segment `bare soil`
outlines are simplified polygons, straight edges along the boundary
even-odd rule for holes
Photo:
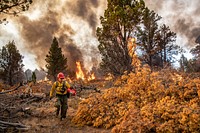
[[[12,132],[16,133],[20,132],[29,133],[110,133],[112,129],[96,128],[95,128],[91,126],[87,126],[79,127],[71,122],[72,119],[76,113],[77,109],[78,109],[78,105],[81,100],[88,97],[91,94],[96,93],[100,93],[90,89],[83,90],[76,95],[78,96],[73,96],[68,99],[68,105],[67,118],[63,120],[59,120],[61,119],[55,115],[55,111],[56,109],[54,106],[56,98],[54,96],[54,98],[50,100],[48,95],[51,87],[52,86],[47,83],[36,83],[38,84],[32,86],[32,92],[33,90],[32,96],[27,96],[27,95],[23,93],[26,88],[22,87],[14,92],[4,95],[0,95],[0,102],[1,106],[0,111],[0,120],[12,123],[19,123],[28,127],[28,130],[17,130],[16,128],[10,127],[4,130],[0,130],[0,132],[8,133]],[[42,99],[32,100],[34,97],[33,95],[37,96],[42,97]],[[20,108],[24,108],[21,111]],[[14,111],[17,110],[18,108],[18,111]]]
[[[110,130],[105,129],[101,128],[97,128],[86,126],[82,127],[78,127],[71,122],[71,121],[77,110],[77,108],[73,108],[71,103],[70,102],[74,102],[76,98],[71,98],[73,99],[69,99],[68,103],[69,103],[69,106],[67,114],[67,118],[61,121],[55,114],[55,109],[54,105],[55,99],[53,99],[44,103],[43,103],[39,108],[37,103],[34,105],[33,103],[30,107],[31,113],[31,115],[26,118],[21,119],[21,122],[26,125],[31,127],[30,128],[27,132],[30,133],[110,133]]]

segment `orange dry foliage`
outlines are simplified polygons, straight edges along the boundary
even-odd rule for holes
[[[113,127],[112,132],[154,132],[200,132],[200,78],[190,78],[187,76],[179,74],[176,72],[168,70],[163,70],[159,72],[151,72],[147,65],[143,67],[138,67],[135,72],[128,75],[123,75],[116,83],[117,87],[109,89],[102,94],[91,95],[90,97],[82,101],[79,106],[78,110],[75,116],[72,121],[78,125],[91,125],[95,127],[103,127],[108,128]]]

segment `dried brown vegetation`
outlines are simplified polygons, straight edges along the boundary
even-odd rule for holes
[[[163,70],[159,72],[152,72],[147,66],[143,66],[145,67],[138,68],[136,72],[125,75],[116,81],[116,85],[120,87],[118,87],[109,89],[102,94],[92,95],[87,99],[81,102],[79,106],[78,110],[74,118],[73,117],[73,122],[79,125],[91,125],[95,127],[102,127],[109,128],[113,127],[112,132],[181,132],[199,132],[200,130],[200,85],[200,81],[199,76],[190,77],[185,74],[181,74],[174,71],[168,70]]]

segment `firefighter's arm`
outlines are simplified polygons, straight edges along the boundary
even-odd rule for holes
[[[51,89],[50,92],[50,97],[51,99],[56,88],[56,82],[53,83],[55,84],[53,84]]]

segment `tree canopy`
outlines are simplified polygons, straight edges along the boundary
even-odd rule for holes
[[[21,82],[23,78],[23,71],[22,69],[24,65],[23,65],[22,61],[23,57],[17,49],[14,41],[12,41],[7,44],[0,49],[0,64],[1,76],[2,80],[10,85],[13,85],[14,83]]]
[[[193,69],[191,69],[195,72],[200,72],[200,42],[198,45],[197,43],[195,47],[191,49],[191,52],[194,56],[194,58],[190,60],[190,63]],[[198,38],[199,40],[199,37]]]
[[[98,38],[99,44],[98,48],[102,57],[102,62],[100,63],[100,67],[104,73],[110,73],[114,75],[114,76],[121,75],[126,71],[128,72],[132,71],[134,67],[132,64],[133,60],[133,56],[129,55],[129,42],[130,38],[135,38],[136,42],[136,50],[141,61],[147,64],[152,68],[155,66],[163,68],[165,64],[171,64],[173,61],[173,55],[178,54],[179,48],[175,43],[176,39],[176,33],[172,32],[165,24],[161,25],[158,23],[161,18],[158,14],[153,11],[148,9],[145,5],[144,0],[108,0],[107,9],[105,10],[104,17],[100,17],[102,27],[98,27],[96,32]]]
[[[165,65],[170,64],[173,62],[173,55],[177,55],[180,49],[175,43],[176,39],[176,33],[172,32],[169,27],[164,24],[160,26],[159,27],[158,23],[161,19],[161,16],[160,16],[156,13],[155,12],[150,10],[147,8],[146,7],[143,15],[142,22],[138,27],[136,33],[137,38],[139,43],[138,44],[138,45],[142,51],[140,55],[141,55],[141,59],[146,63],[152,68],[156,66],[157,67],[161,67],[162,69]]]
[[[59,46],[58,43],[57,38],[54,37],[53,41],[50,48],[45,60],[47,62],[46,66],[47,70],[47,76],[51,79],[55,81],[56,79],[57,74],[60,72],[66,71],[67,65],[67,58],[62,54],[62,50]]]
[[[143,16],[141,25],[137,27],[137,29],[136,33],[137,39],[139,43],[137,44],[141,47],[140,48],[142,51],[141,56],[142,54],[142,60],[146,63],[151,67],[153,66],[153,59],[155,56],[158,50],[157,43],[158,45],[156,38],[156,33],[157,35],[159,31],[158,22],[161,18],[160,16],[153,11],[152,11],[147,8],[145,8]]]
[[[121,75],[126,71],[131,71],[132,69],[132,58],[129,54],[128,47],[128,42],[129,38],[131,38],[136,25],[137,25],[141,22],[142,14],[145,5],[143,0],[137,1],[139,0],[108,0],[107,9],[105,10],[104,17],[100,17],[102,27],[98,27],[97,30],[97,34],[98,40],[100,44],[99,44],[98,48],[102,57],[102,61],[100,64],[100,66],[105,73],[110,73],[114,75]]]

